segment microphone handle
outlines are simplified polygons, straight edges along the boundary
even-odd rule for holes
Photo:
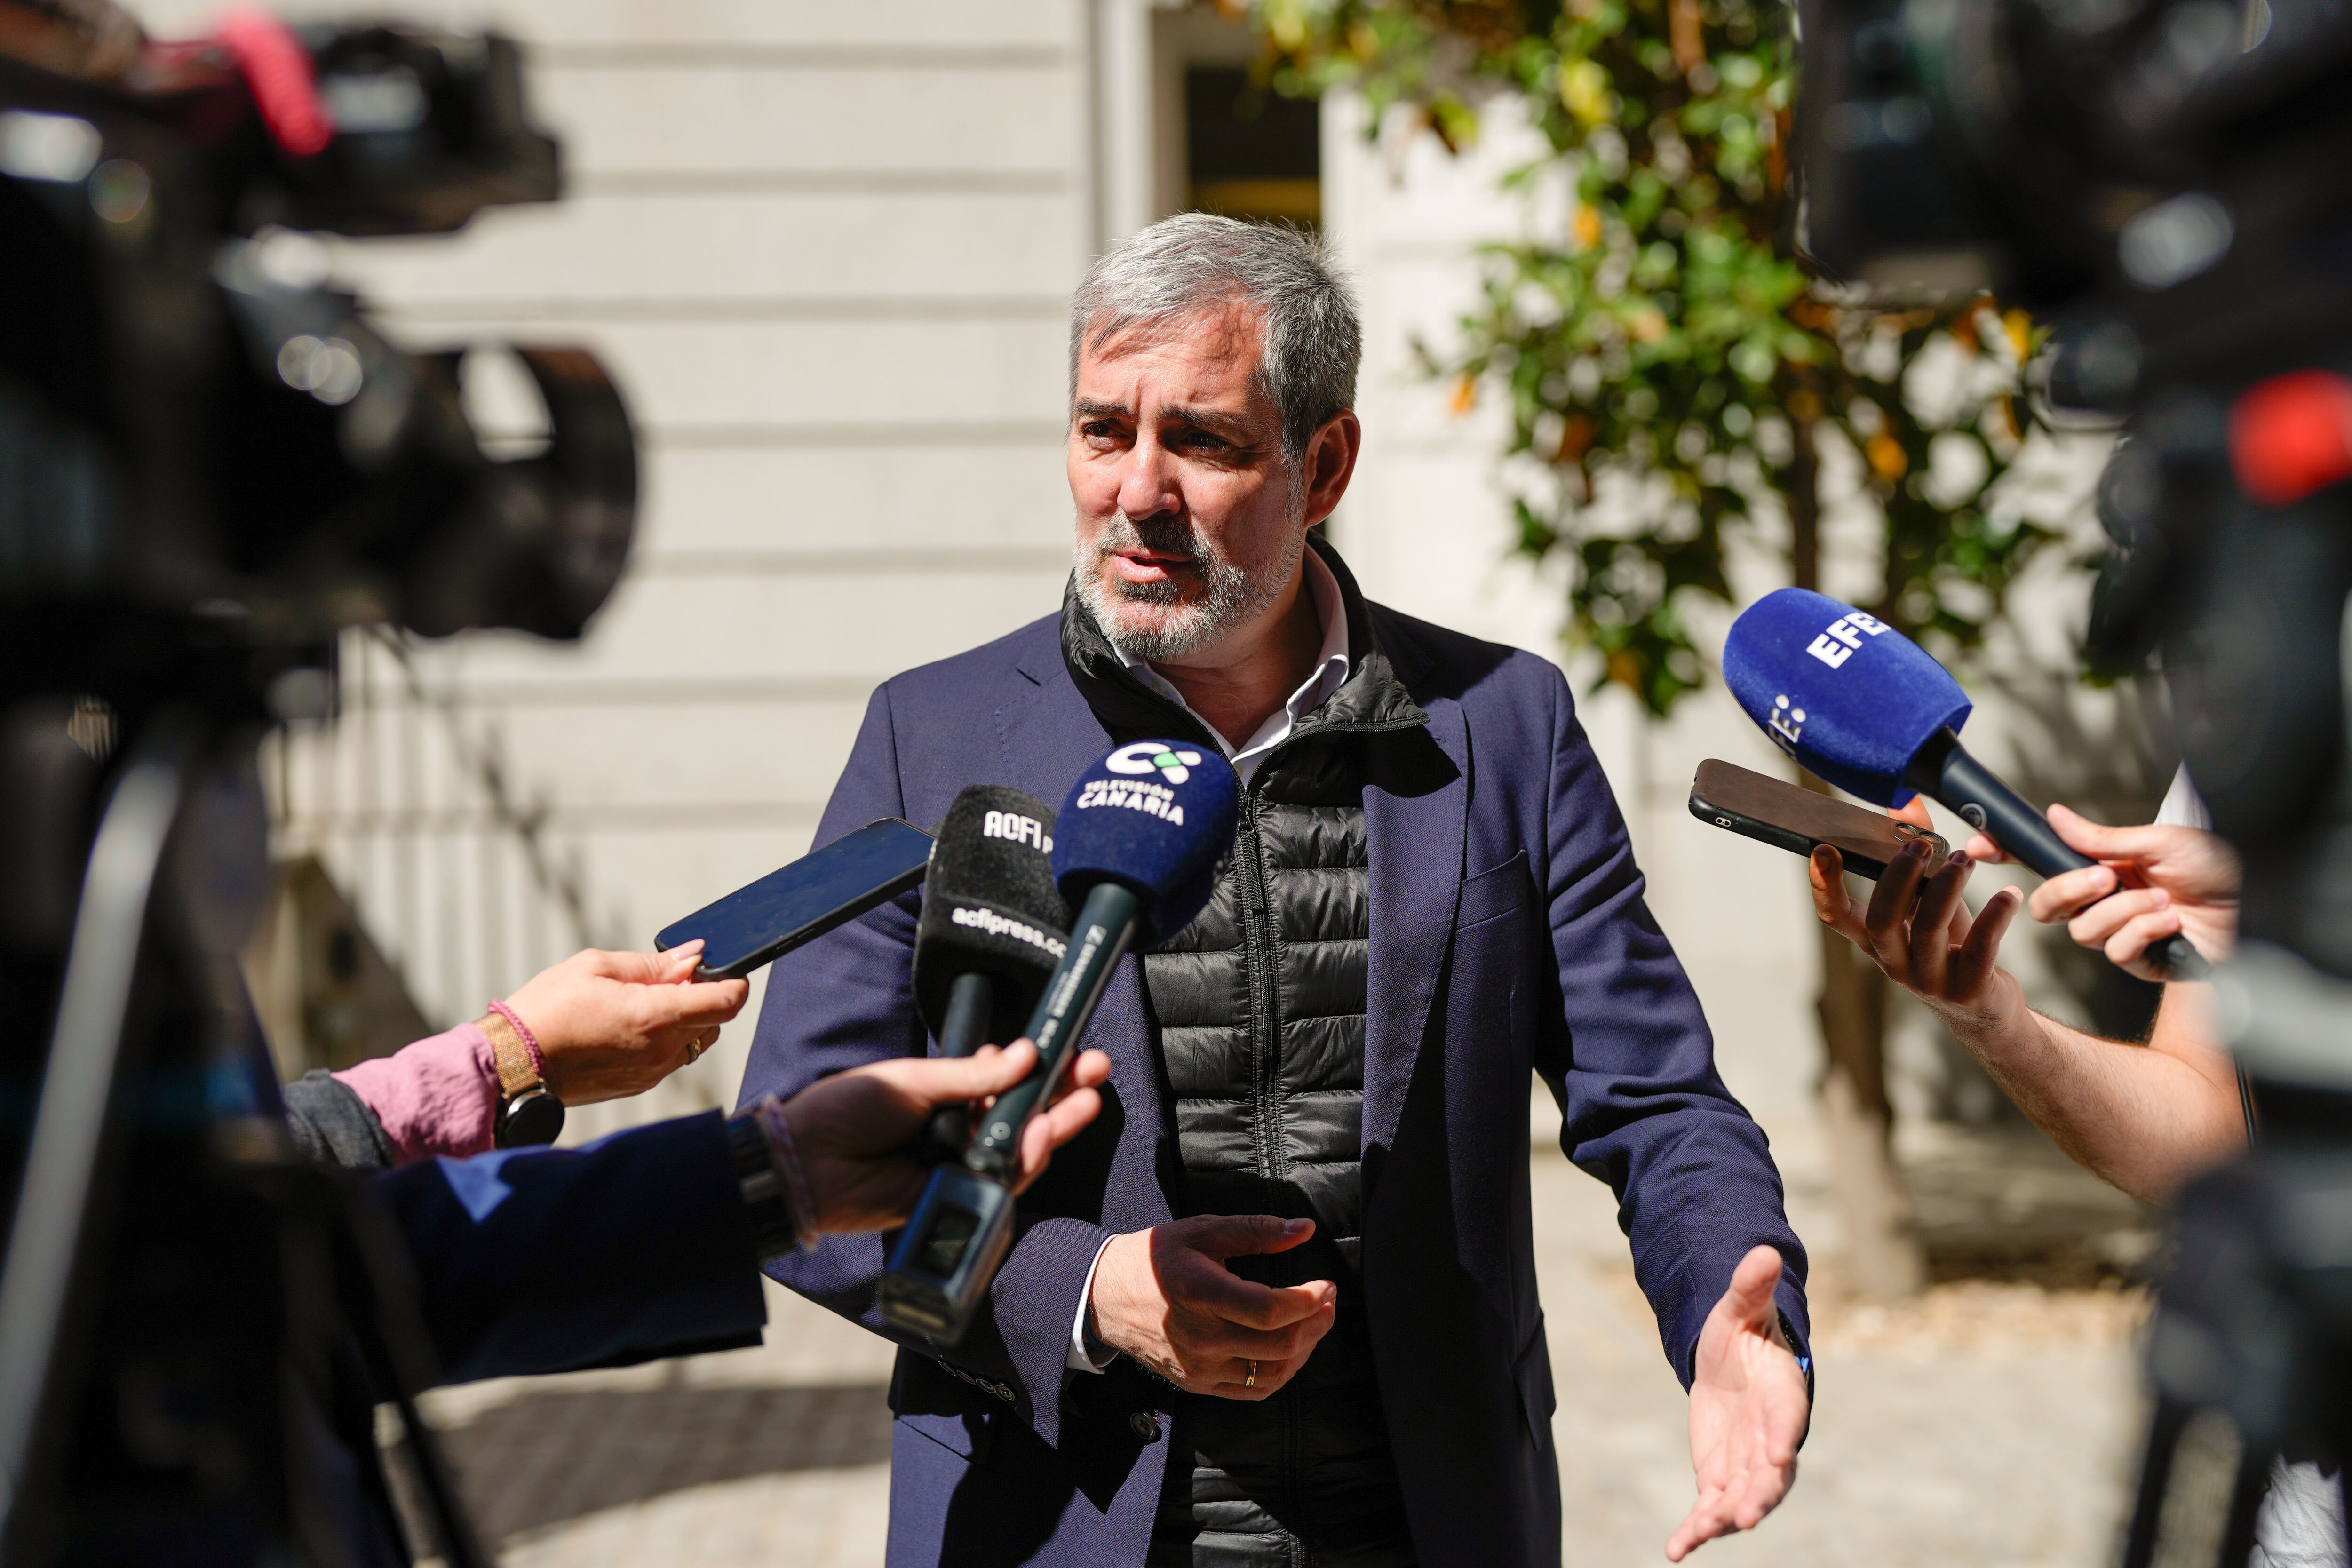
[[[1018,1178],[1020,1143],[1028,1121],[1065,1072],[1112,972],[1132,941],[1142,910],[1137,893],[1115,881],[1097,883],[1088,893],[1072,926],[1068,947],[1033,1013],[1026,1032],[1038,1049],[1040,1061],[1029,1076],[997,1099],[964,1158],[969,1169],[1010,1184]]]
[[[971,1057],[984,1042],[994,1004],[994,982],[987,973],[967,973],[957,975],[951,984],[940,1037],[940,1058]],[[960,1158],[971,1140],[970,1108],[962,1103],[940,1105],[932,1111],[923,1136],[927,1163]]]
[[[1906,784],[1936,799],[1990,837],[2017,860],[2045,879],[2096,864],[2065,844],[2043,816],[1963,748],[1956,733],[1948,728],[1923,748],[1906,775]],[[2176,933],[2148,946],[2147,960],[2178,981],[2210,979],[2211,968],[2184,935]]]

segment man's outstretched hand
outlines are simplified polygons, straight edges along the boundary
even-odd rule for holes
[[[1677,1563],[1706,1541],[1754,1527],[1782,1500],[1796,1476],[1798,1447],[1810,1418],[1805,1377],[1780,1328],[1773,1296],[1783,1268],[1780,1255],[1769,1246],[1759,1246],[1745,1256],[1702,1330],[1689,1397],[1689,1431],[1698,1495],[1692,1510],[1666,1542],[1666,1557]]]

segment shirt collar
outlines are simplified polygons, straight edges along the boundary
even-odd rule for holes
[[[1350,671],[1350,649],[1345,601],[1335,574],[1312,547],[1302,550],[1304,584],[1323,626],[1323,639],[1317,664],[1284,705],[1239,748],[1233,747],[1213,726],[1202,723],[1230,760],[1256,759],[1287,736],[1297,721],[1316,710],[1345,683]],[[1149,665],[1112,641],[1111,647],[1119,660],[1142,684],[1199,718],[1179,690]]]

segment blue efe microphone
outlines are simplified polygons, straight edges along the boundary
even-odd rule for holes
[[[1010,1244],[1020,1147],[1027,1124],[1063,1074],[1118,961],[1133,945],[1152,943],[1188,925],[1210,900],[1220,864],[1234,841],[1240,792],[1236,774],[1222,757],[1181,742],[1145,741],[1119,747],[1080,774],[1055,817],[1052,864],[1063,898],[1076,909],[1066,952],[1045,986],[1025,1029],[1040,1057],[1030,1075],[974,1117],[980,1127],[960,1165],[939,1166],[891,1253],[877,1298],[883,1315],[893,1325],[947,1345],[960,1341]]]
[[[1924,793],[1990,836],[2015,858],[2045,878],[2095,864],[2065,844],[2042,816],[1964,749],[1958,736],[1973,706],[1948,671],[1909,639],[1873,616],[1822,594],[1790,586],[1766,595],[1741,614],[1731,626],[1722,658],[1726,682],[1747,714],[1804,768],[1854,795],[1892,809]],[[2202,977],[2208,966],[2184,937],[2174,935],[2150,947],[2147,957],[2178,978]]]
[[[1958,731],[1973,710],[1969,698],[1946,669],[1914,643],[1876,619],[1817,592],[1790,587],[1768,595],[1739,615],[1729,632],[1723,657],[1725,681],[1748,716],[1808,771],[1858,797],[1892,809],[1906,804],[1923,786],[1906,782],[1911,763],[1941,734]]]

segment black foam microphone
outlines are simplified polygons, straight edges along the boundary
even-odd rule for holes
[[[984,1044],[1008,1045],[1017,1037],[1066,947],[1069,913],[1057,886],[1050,858],[1055,814],[1039,799],[1015,789],[973,784],[959,794],[938,830],[929,860],[912,963],[916,1007],[945,1057],[969,1056]],[[967,1107],[940,1107],[929,1121],[927,1154],[934,1158],[960,1158],[970,1137]]]
[[[1941,665],[1896,630],[1853,607],[1810,590],[1785,588],[1764,596],[1737,617],[1727,640],[1723,666],[1726,682],[1748,715],[1805,768],[1848,792],[1884,806],[1899,807],[1919,793],[1939,802],[1988,836],[2021,864],[2046,878],[2095,864],[2065,844],[2043,816],[1962,747],[1957,731],[1972,711],[1968,696]],[[2183,935],[2175,934],[2149,946],[2146,957],[2178,980],[2207,979],[2211,968]]]

